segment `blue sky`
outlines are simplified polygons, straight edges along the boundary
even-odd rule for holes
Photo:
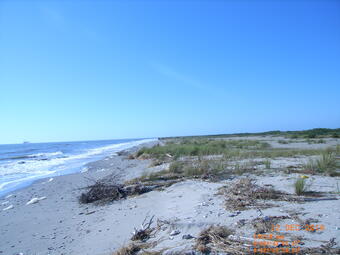
[[[36,142],[82,140],[209,134],[274,130],[295,130],[319,127],[340,128],[340,1],[334,1],[122,1],[0,1],[0,143],[19,143],[25,140]]]

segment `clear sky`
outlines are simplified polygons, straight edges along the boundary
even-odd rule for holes
[[[82,1],[78,0],[50,1],[31,1],[1,0],[0,5],[0,143],[19,143],[26,139],[32,142],[86,140],[207,134],[277,130],[297,130],[319,127],[340,128],[340,1],[169,1]]]

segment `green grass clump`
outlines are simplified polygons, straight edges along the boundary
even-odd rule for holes
[[[169,172],[172,173],[179,174],[177,173],[182,173],[183,171],[184,166],[185,166],[183,162],[177,161],[175,161],[171,163],[169,167]]]
[[[303,178],[299,178],[295,181],[294,186],[296,195],[301,196],[299,195],[303,195],[306,191],[306,180]]]
[[[336,157],[334,152],[326,152],[321,155],[321,158],[316,161],[317,165],[317,169],[321,172],[327,173],[331,173],[335,171],[336,169],[337,164],[336,163]]]
[[[266,169],[270,169],[271,165],[271,161],[268,159],[267,158],[264,162]]]
[[[227,166],[227,162],[223,160],[219,159],[217,160],[213,159],[211,160],[184,161],[174,161],[170,164],[169,168],[161,171],[143,174],[142,176],[131,181],[129,183],[147,182],[164,181],[173,180],[177,180],[185,178],[194,178],[213,179],[222,176],[222,174],[226,173]]]
[[[303,170],[314,174],[315,173],[319,172],[318,168],[317,167],[316,160],[314,160],[310,159],[303,167]]]
[[[234,165],[232,173],[234,173],[238,175],[243,175],[244,173],[253,172],[254,172],[255,168],[255,162],[251,161],[249,162],[237,163]]]
[[[220,160],[201,160],[197,162],[188,162],[186,166],[184,167],[183,172],[186,177],[197,176],[215,176],[217,175],[226,169],[227,163],[226,161]]]
[[[323,152],[319,159],[314,160],[310,160],[304,167],[304,170],[307,170],[315,173],[315,172],[327,174],[331,175],[335,174],[337,166],[336,155],[337,154],[333,151],[327,151]]]

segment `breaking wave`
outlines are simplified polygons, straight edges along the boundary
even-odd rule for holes
[[[142,140],[137,140],[112,144],[91,148],[86,148],[86,146],[90,146],[92,142],[85,143],[81,143],[81,149],[76,150],[76,149],[69,151],[66,153],[61,150],[50,152],[40,152],[32,154],[23,154],[19,155],[3,156],[0,160],[0,195],[3,195],[7,191],[12,190],[24,183],[38,179],[44,178],[49,176],[53,176],[80,171],[85,164],[92,161],[98,160],[106,156],[111,155],[119,151],[127,149],[147,142],[153,141],[156,139],[144,139]],[[59,149],[64,147],[59,145]]]

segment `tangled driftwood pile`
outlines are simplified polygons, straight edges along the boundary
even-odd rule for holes
[[[273,226],[277,224],[279,222],[284,219],[289,219],[292,217],[288,216],[267,216],[263,217],[259,217],[252,220],[252,226],[254,227],[256,235],[257,234],[268,233],[273,231]]]
[[[151,226],[153,222],[154,216],[152,216],[147,222],[147,217],[146,217],[141,225],[141,228],[139,229],[135,228],[133,234],[133,235],[131,238],[132,241],[143,241],[143,242],[149,239],[152,233],[154,232],[155,228]]]
[[[224,226],[211,226],[201,232],[196,240],[196,244],[194,245],[194,249],[199,252],[205,254],[228,254],[241,255],[254,254],[254,247],[253,243],[255,239],[247,237],[237,236],[233,234],[235,232]],[[303,248],[302,246],[298,253],[284,252],[274,253],[277,254],[284,254],[315,255],[325,254],[330,255],[340,254],[340,248],[334,248],[336,245],[335,238],[332,238],[325,244],[318,247]],[[273,254],[271,251],[265,251],[260,253],[265,255]]]
[[[248,251],[251,246],[251,242],[244,243],[244,241],[238,240],[233,236],[234,231],[224,226],[211,226],[201,232],[196,240],[196,245],[195,243],[194,249],[204,254],[208,254],[212,253],[213,254],[220,252],[231,254],[239,255],[244,254]]]
[[[126,186],[122,184],[115,183],[99,180],[94,183],[94,184],[87,187],[87,191],[82,193],[79,199],[80,203],[87,203],[98,202],[98,201],[102,202],[106,202],[123,199],[129,196],[142,194],[151,191],[155,187],[147,186],[140,184],[130,185]]]
[[[172,179],[168,180],[159,179],[155,180],[142,180],[144,181],[136,180],[132,180],[123,184],[118,182],[119,178],[116,176],[111,176],[101,180],[93,181],[94,183],[90,185],[85,188],[86,191],[81,194],[79,198],[79,203],[94,203],[92,202],[103,203],[123,199],[132,196],[143,194],[149,192],[153,190],[160,190],[163,188],[169,186],[179,181],[177,179],[173,180]]]
[[[295,196],[279,191],[275,190],[271,188],[262,187],[256,184],[254,180],[249,178],[242,178],[231,185],[227,187],[223,187],[220,191],[221,194],[225,196],[225,203],[226,209],[231,210],[244,210],[254,208],[263,208],[270,207],[273,205],[266,203],[264,203],[263,200],[272,200],[295,201],[299,200]]]

